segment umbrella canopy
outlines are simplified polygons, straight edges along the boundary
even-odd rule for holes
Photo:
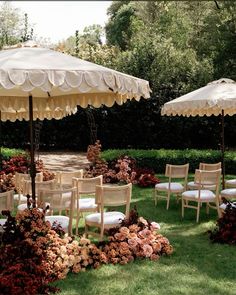
[[[33,98],[33,119],[59,119],[69,114],[75,113],[77,104],[85,108],[89,105],[99,107],[104,104],[110,108],[115,102],[121,104],[132,98],[139,100],[141,97],[146,98],[150,98],[150,90],[148,81],[144,80],[92,63],[58,52],[49,49],[37,47],[34,43],[29,42],[20,47],[0,51],[0,103],[1,117],[2,121],[8,120],[12,121],[25,119],[29,120],[29,107],[28,98],[30,94]]]
[[[231,79],[223,78],[209,83],[205,86],[182,96],[166,103],[164,105],[161,111],[161,114],[171,116],[181,115],[189,117],[190,116],[209,116],[214,115],[216,116],[221,114],[223,109],[225,115],[227,114],[233,116],[236,112],[236,82]]]
[[[228,115],[233,116],[236,112],[236,82],[233,80],[225,78],[220,79],[209,83],[205,86],[180,97],[166,103],[163,105],[161,112],[162,115],[174,116],[179,115],[190,117],[188,116],[202,116],[221,115],[222,123],[222,164],[223,176],[222,183],[224,188],[224,147],[224,115]]]
[[[97,107],[104,105],[111,107],[115,102],[120,105],[133,98],[138,101],[141,97],[146,98],[150,98],[150,91],[149,82],[126,74],[55,51],[48,49],[38,47],[33,41],[29,41],[24,44],[19,45],[12,48],[0,51],[0,113],[2,121],[30,120],[31,162],[32,196],[35,202],[35,174],[34,151],[34,135],[33,120],[40,119],[60,119],[67,115],[76,113],[78,105],[85,108],[90,105]]]

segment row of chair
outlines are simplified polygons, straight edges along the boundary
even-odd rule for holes
[[[50,209],[47,212],[45,219],[51,222],[51,224],[55,221],[61,225],[63,229],[72,234],[72,222],[75,217],[76,234],[78,234],[78,226],[80,218],[84,212],[92,213],[85,217],[85,224],[86,234],[95,233],[89,230],[92,225],[101,229],[99,235],[102,240],[104,229],[118,225],[123,218],[128,217],[131,195],[132,185],[130,184],[124,186],[112,185],[103,185],[103,179],[102,175],[91,178],[83,178],[83,170],[73,172],[62,172],[57,174],[55,180],[44,181],[39,174],[35,183],[37,202],[38,208],[45,208],[48,204]],[[31,181],[28,176],[17,175],[17,185],[19,194],[16,199],[18,203],[18,210],[23,210],[27,208],[26,199],[26,195],[31,193]],[[5,193],[5,199],[8,203],[0,205],[1,209],[13,209],[13,191]],[[105,212],[104,208],[108,206],[116,207],[117,206],[126,205],[126,211],[125,215],[121,212]],[[70,216],[62,216],[63,211],[65,214]],[[56,213],[59,215],[54,215]]]
[[[221,162],[213,164],[203,163],[199,163],[199,169],[195,169],[194,181],[187,182],[188,178],[189,164],[181,165],[173,165],[167,164],[166,167],[165,176],[168,177],[168,182],[160,183],[155,186],[154,194],[155,206],[157,203],[157,199],[163,197],[167,199],[167,204],[166,208],[169,209],[170,198],[171,194],[175,194],[177,198],[182,200],[182,217],[184,217],[184,209],[189,208],[196,209],[197,211],[196,221],[199,222],[200,207],[204,203],[206,203],[206,209],[209,214],[209,207],[213,208],[217,210],[219,217],[221,214],[221,208],[224,207],[220,205],[221,197],[232,198],[236,198],[236,189],[227,189],[220,191],[221,167]],[[182,180],[182,183],[175,180]],[[197,202],[197,205],[192,204]],[[229,183],[232,185],[232,181]],[[159,193],[165,193],[164,195]]]

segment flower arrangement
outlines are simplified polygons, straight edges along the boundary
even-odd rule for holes
[[[55,178],[55,174],[46,169],[42,160],[37,160],[36,163],[36,171],[39,172],[43,172],[43,181],[46,181],[51,180]]]
[[[217,220],[217,225],[214,231],[209,231],[210,237],[210,239],[214,242],[231,244],[232,245],[236,245],[236,203],[233,203],[225,200],[226,206],[226,207],[222,215],[222,217]]]
[[[161,255],[169,255],[173,252],[173,248],[170,244],[167,238],[158,233],[160,227],[157,223],[148,221],[138,215],[137,210],[131,210],[129,218],[122,221],[121,227],[113,228],[108,231],[108,241],[101,242],[96,245],[92,243],[89,239],[82,237],[78,240],[63,233],[59,225],[55,224],[52,227],[49,222],[44,220],[46,209],[42,211],[36,208],[31,208],[29,201],[28,208],[18,213],[13,218],[8,210],[2,213],[7,216],[7,222],[3,227],[3,231],[0,242],[0,286],[1,294],[16,295],[26,294],[28,295],[45,294],[58,291],[58,289],[49,285],[53,281],[65,278],[69,272],[79,273],[89,268],[97,268],[104,264],[110,263],[115,264],[125,264],[139,258],[147,258],[153,260],[158,260]]]
[[[89,145],[87,149],[87,158],[91,163],[95,164],[97,160],[101,159],[100,158],[101,151],[101,147],[102,147],[100,142],[101,141],[97,140],[94,145]]]
[[[118,172],[117,172],[116,176],[119,182],[129,183],[134,181],[136,174],[136,172],[132,171],[131,166],[130,168],[131,161],[132,160],[128,158],[130,157],[125,156],[117,160],[117,165],[116,163],[115,167],[118,168]]]
[[[15,189],[14,178],[12,173],[6,174],[3,172],[0,175],[0,193]]]
[[[155,184],[160,183],[160,180],[153,175],[151,174],[142,174],[138,179],[137,184],[141,187],[148,187],[152,186],[151,187],[155,186]]]
[[[161,181],[155,177],[154,171],[148,168],[137,168],[135,159],[127,156],[122,156],[115,161],[109,163],[101,158],[101,144],[99,140],[93,145],[89,145],[87,152],[87,158],[91,163],[90,167],[85,173],[85,177],[92,177],[100,175],[103,175],[103,179],[104,183],[132,183],[137,184],[142,187],[150,187],[154,186]]]
[[[22,173],[29,173],[30,165],[30,161],[28,157],[24,155],[18,155],[20,156],[15,156],[9,159],[2,162],[3,164],[2,170],[0,173],[0,192],[4,192],[10,190],[16,189],[14,179],[15,172]],[[43,180],[45,181],[50,180],[55,178],[55,174],[51,172],[46,169],[42,160],[38,160],[37,162],[36,160],[36,171],[39,172],[43,172]]]
[[[160,227],[158,223],[148,221],[142,217],[138,217],[138,212],[134,208],[130,213],[130,217],[126,219],[121,223],[121,227],[109,230],[110,234],[108,238],[109,242],[104,247],[104,252],[107,256],[108,262],[115,264],[125,264],[132,261],[137,258],[148,258],[152,260],[158,260],[161,255],[169,255],[173,253],[173,248],[170,244],[167,238],[158,233]]]
[[[5,174],[9,174],[9,173],[13,174],[16,172],[23,173],[27,173],[30,167],[30,162],[28,157],[24,155],[21,155],[12,157],[8,160],[3,160],[2,163],[2,172],[3,170]]]

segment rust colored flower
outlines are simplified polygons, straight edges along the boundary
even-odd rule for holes
[[[143,252],[145,257],[150,257],[153,253],[153,249],[150,245],[146,244],[141,248],[143,248]]]
[[[140,228],[137,224],[133,224],[129,226],[130,233],[131,232],[137,233],[140,229]]]
[[[154,261],[158,260],[160,257],[160,256],[156,254],[152,254],[150,257],[151,260]]]
[[[128,236],[129,232],[130,232],[129,228],[125,227],[120,227],[119,232],[123,234],[124,235]]]
[[[115,236],[116,240],[121,241],[125,240],[127,237],[125,234],[121,233],[117,233],[113,236]]]

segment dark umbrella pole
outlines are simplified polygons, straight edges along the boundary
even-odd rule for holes
[[[30,134],[30,160],[31,158],[30,170],[31,182],[32,192],[33,208],[37,207],[36,206],[35,186],[36,168],[35,162],[35,158],[34,153],[35,155],[34,146],[34,131],[33,112],[33,98],[31,94],[29,97],[29,116]]]
[[[2,154],[2,130],[1,115],[1,109],[0,112],[0,171],[2,171],[2,157],[3,159]]]
[[[224,110],[222,110],[221,117],[221,146],[222,162],[222,189],[226,188],[225,187],[225,161],[224,157],[225,151],[224,134]]]

